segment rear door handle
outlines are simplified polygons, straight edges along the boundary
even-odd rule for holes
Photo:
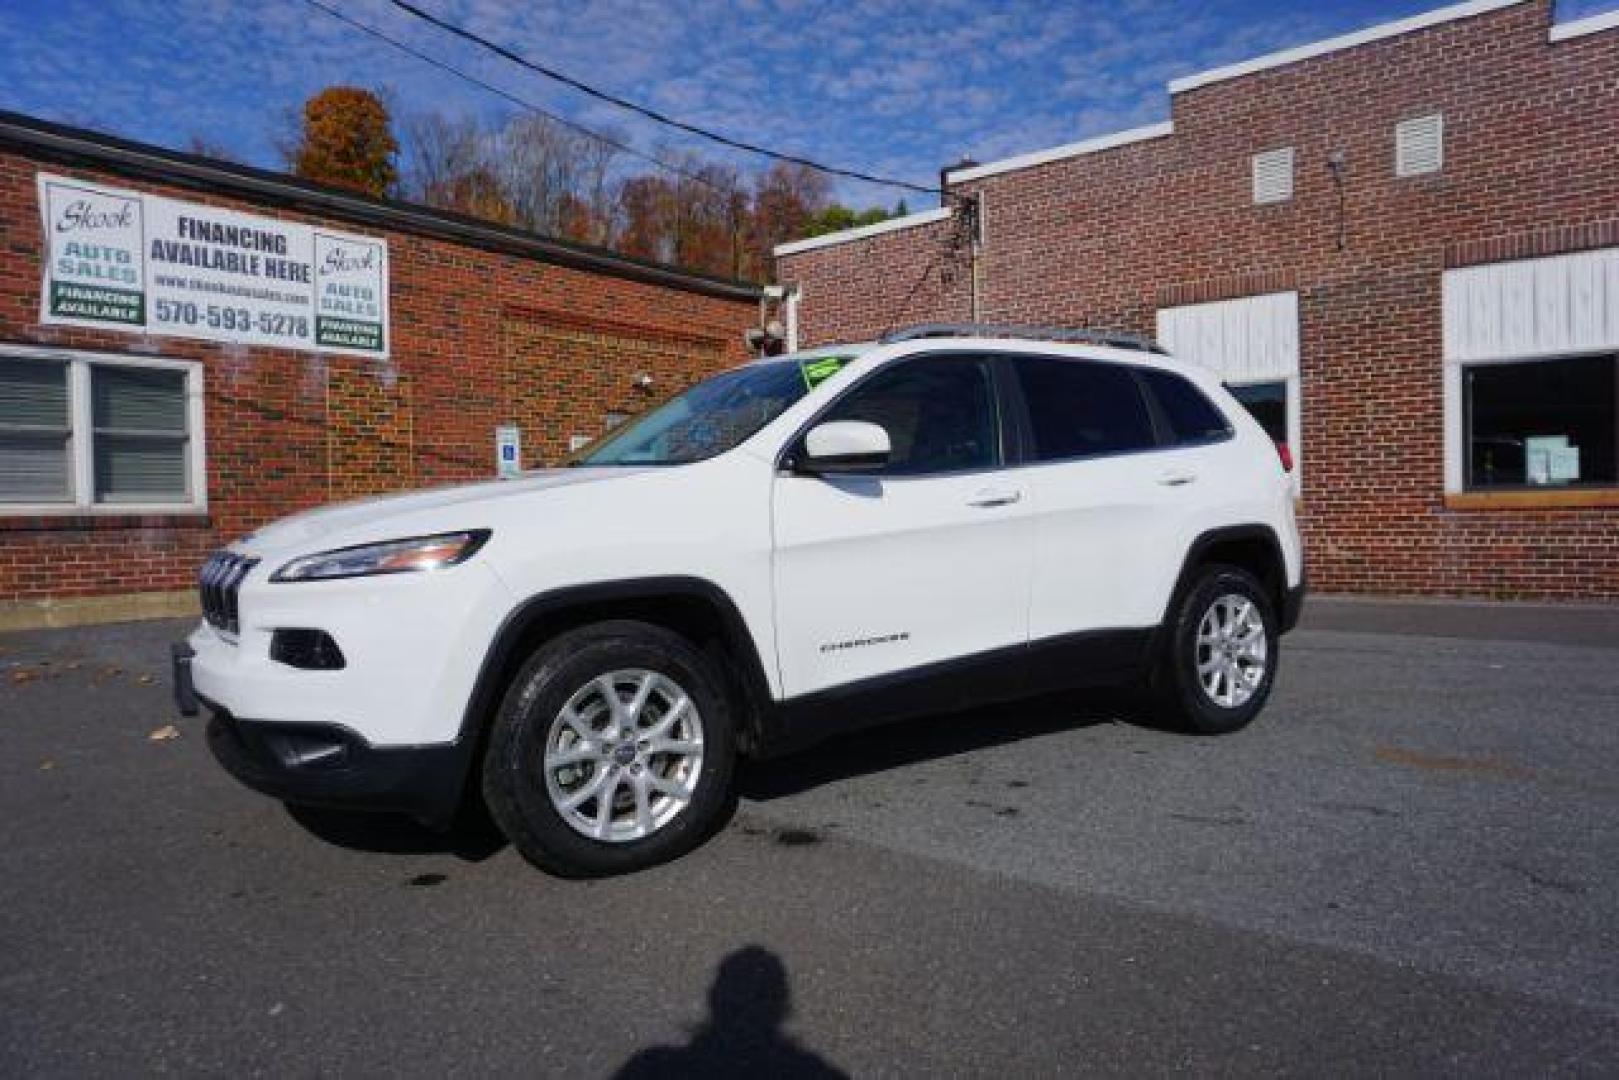
[[[991,508],[1016,504],[1022,499],[1021,491],[1014,489],[983,489],[973,495],[968,501],[968,505],[977,508]]]
[[[1196,471],[1175,469],[1166,471],[1158,476],[1158,483],[1164,486],[1184,486],[1194,483],[1198,477]]]

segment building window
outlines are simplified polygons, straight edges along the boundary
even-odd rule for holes
[[[1438,113],[1401,121],[1396,127],[1396,141],[1395,170],[1398,177],[1409,177],[1439,172],[1443,165],[1444,127],[1442,114]]]
[[[1294,173],[1294,151],[1291,146],[1255,154],[1252,159],[1253,200],[1255,204],[1266,204],[1290,201],[1293,195]]]
[[[0,347],[0,512],[88,511],[92,512],[181,511],[200,509],[205,505],[201,447],[201,370],[198,364]]]
[[[1463,368],[1467,488],[1476,489],[1614,486],[1619,483],[1619,358],[1609,355],[1562,359],[1468,365]]]
[[[67,365],[40,361],[12,361],[0,365],[0,499],[9,502],[70,503],[73,493],[72,447]]]
[[[1290,419],[1288,407],[1288,385],[1285,380],[1229,386],[1230,391],[1258,422],[1274,442],[1281,444],[1290,444]]]

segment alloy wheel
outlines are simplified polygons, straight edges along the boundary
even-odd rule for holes
[[[1230,592],[1214,600],[1206,610],[1198,626],[1194,655],[1199,682],[1206,696],[1216,705],[1228,709],[1239,708],[1248,702],[1263,682],[1268,664],[1268,640],[1263,617],[1257,604],[1251,598]]]
[[[542,765],[547,792],[556,811],[572,829],[598,842],[621,843],[642,839],[664,828],[691,803],[702,771],[704,756],[703,727],[699,712],[687,692],[669,676],[643,668],[604,673],[577,690],[560,709],[547,731]]]

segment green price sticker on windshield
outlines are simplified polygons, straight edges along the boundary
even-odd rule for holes
[[[801,361],[800,367],[807,388],[811,390],[836,373],[850,361],[851,357],[828,357],[811,360]]]

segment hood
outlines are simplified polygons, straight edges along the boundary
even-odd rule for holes
[[[478,526],[477,505],[492,509],[548,490],[624,477],[647,470],[628,467],[581,467],[532,471],[517,479],[452,485],[350,501],[306,511],[272,522],[242,539],[241,545],[252,552],[312,551],[329,546],[340,546]],[[440,524],[430,524],[432,517],[444,517]]]

